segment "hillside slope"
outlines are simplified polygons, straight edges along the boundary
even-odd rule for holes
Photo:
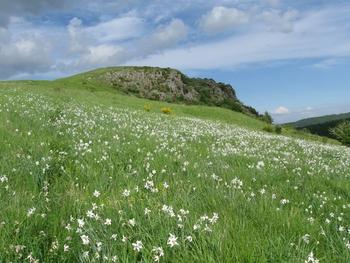
[[[148,100],[116,93],[113,87],[100,85],[84,84],[77,80],[68,79],[56,81],[34,81],[0,82],[0,154],[0,262],[145,262],[313,262],[349,262],[350,196],[350,148],[306,140],[299,133],[282,136],[262,132],[264,123],[247,115],[222,108],[199,105],[184,105]],[[170,107],[175,114],[161,114],[161,107]],[[144,104],[152,104],[149,112],[143,109]]]
[[[350,120],[350,113],[345,113],[343,114],[338,114],[323,116],[312,118],[304,119],[296,122],[285,124],[294,127],[298,129],[306,129],[313,134],[315,134],[332,138],[335,138],[333,134],[329,131],[340,123],[347,120]]]

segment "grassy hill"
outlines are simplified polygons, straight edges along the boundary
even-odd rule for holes
[[[93,89],[97,86],[103,86],[110,87],[122,94],[131,95],[152,100],[193,105],[204,105],[221,107],[244,113],[251,116],[259,117],[259,113],[254,108],[244,105],[237,97],[235,91],[231,85],[218,82],[211,79],[191,78],[185,75],[176,69],[152,67],[117,67],[103,68],[80,74],[64,79],[65,81]]]
[[[322,262],[350,262],[349,238],[350,205],[350,149],[334,144],[330,139],[326,145],[317,136],[307,135],[293,130],[285,129],[282,136],[261,131],[266,124],[245,114],[222,108],[199,105],[174,104],[124,95],[111,86],[93,82],[83,83],[75,77],[55,81],[17,81],[0,83],[0,258],[2,262],[126,262],[181,262],[313,262],[316,258]],[[169,107],[174,113],[169,115],[160,113],[162,107]],[[144,111],[144,104],[150,105],[150,111]]]
[[[317,135],[324,136],[332,138],[335,138],[333,134],[331,134],[330,129],[334,128],[335,127],[342,122],[346,120],[350,120],[350,113],[346,113],[342,114],[337,114],[318,117],[305,119],[292,123],[286,124],[289,126],[295,127],[297,129],[306,129],[312,133]]]

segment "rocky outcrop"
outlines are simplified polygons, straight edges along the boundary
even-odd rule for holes
[[[89,77],[89,80],[98,81],[113,87],[126,94],[132,94],[144,98],[163,101],[179,103],[212,105],[225,107],[237,111],[246,112],[255,115],[254,111],[251,111],[249,107],[244,106],[237,98],[234,90],[231,85],[217,82],[211,79],[191,78],[188,77],[176,69],[151,67],[118,67],[105,69],[98,74],[95,74]]]

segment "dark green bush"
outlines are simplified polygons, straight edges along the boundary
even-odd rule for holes
[[[274,130],[272,125],[267,125],[263,127],[263,130],[267,132],[272,133]]]
[[[275,127],[275,131],[277,134],[281,134],[282,132],[282,126],[278,125],[276,126]]]

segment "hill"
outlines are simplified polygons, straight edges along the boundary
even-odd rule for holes
[[[337,114],[318,117],[305,119],[292,123],[285,124],[294,127],[298,129],[305,129],[312,133],[312,134],[316,134],[321,136],[325,136],[331,138],[335,138],[333,134],[330,133],[330,129],[334,128],[335,127],[340,123],[346,120],[350,120],[350,113],[346,113],[342,114]]]
[[[0,82],[0,262],[252,262],[313,262],[350,262],[349,240],[350,202],[350,148],[323,142],[318,137],[287,129],[280,135],[262,131],[266,123],[245,114],[214,106],[177,104],[129,96],[116,91],[115,87],[89,81],[84,84],[79,76],[55,81],[24,81]],[[171,108],[173,114],[162,114],[162,107]],[[144,111],[144,104],[151,106]]]
[[[223,107],[239,112],[258,117],[259,113],[253,108],[245,105],[238,100],[235,91],[231,85],[217,82],[212,79],[191,78],[185,75],[176,69],[152,67],[113,67],[109,68],[105,68],[92,71],[68,78],[88,86],[105,85],[111,87],[124,94],[137,96],[137,97],[160,101],[164,101],[172,103],[178,103],[203,105]]]

